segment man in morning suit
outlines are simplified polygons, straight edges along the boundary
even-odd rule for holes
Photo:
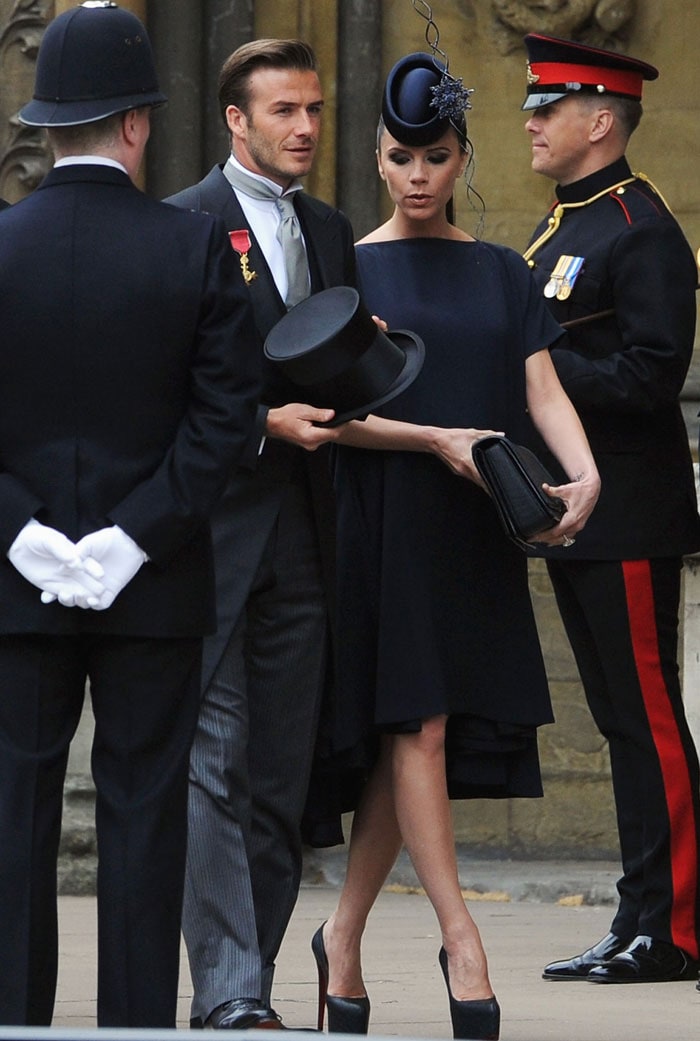
[[[19,114],[27,125],[46,127],[57,164],[33,194],[0,215],[0,517],[0,746],[0,1024],[51,1025],[57,974],[56,869],[66,763],[89,677],[95,725],[92,753],[98,852],[98,1024],[102,1027],[175,1027],[186,843],[188,758],[198,710],[202,636],[215,628],[214,576],[208,514],[250,436],[259,393],[260,360],[247,294],[220,220],[178,211],[146,197],[133,184],[148,137],[151,106],[162,104],[146,30],[135,16],[111,3],[71,8],[49,24],[39,50],[34,98]]]
[[[641,116],[642,83],[659,75],[652,65],[618,54],[532,33],[525,38],[529,60],[526,102],[533,169],[557,182],[555,205],[536,229],[525,255],[556,319],[568,326],[568,343],[551,351],[556,370],[584,425],[601,475],[602,493],[589,522],[572,547],[547,553],[548,570],[593,718],[608,741],[623,871],[618,887],[619,905],[608,934],[583,954],[545,966],[545,980],[585,979],[603,984],[697,979],[700,951],[700,802],[697,755],[684,713],[677,666],[678,613],[682,556],[700,548],[700,528],[688,438],[678,401],[691,358],[695,329],[697,273],[691,250],[663,198],[644,175],[632,173],[625,156],[626,145]]]
[[[299,403],[299,391],[268,364],[256,432],[250,446],[251,472],[235,475],[213,516],[219,629],[205,644],[202,709],[191,757],[189,835],[183,926],[194,987],[192,1023],[220,1029],[273,1028],[282,1024],[270,1004],[274,962],[298,894],[302,862],[300,829],[323,686],[327,675],[334,511],[326,451],[318,447],[335,436],[333,429],[313,425],[331,419],[334,412]],[[241,46],[224,62],[219,81],[219,106],[231,138],[231,156],[200,182],[168,200],[182,207],[222,214],[247,281],[261,342],[291,304],[318,290],[354,282],[353,235],[348,221],[340,212],[303,193],[298,179],[310,171],[317,146],[323,101],[314,55],[307,44],[293,40],[258,40]],[[302,246],[302,271],[285,266],[285,247],[277,237],[291,214]]]

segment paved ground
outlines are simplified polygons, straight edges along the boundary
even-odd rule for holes
[[[540,977],[541,967],[552,958],[576,953],[608,931],[616,868],[611,864],[569,864],[462,861],[461,878],[489,955],[492,980],[502,1008],[501,1041],[696,1041],[700,1035],[700,994],[692,983],[621,986],[544,982]],[[408,869],[404,880],[400,869],[392,880],[395,887],[383,893],[373,913],[364,944],[365,977],[372,1004],[371,1033],[380,1035],[438,1039],[450,1037],[447,999],[437,961],[439,942],[434,915],[424,895],[409,891],[413,880]],[[310,936],[334,907],[342,858],[325,858],[321,866],[307,865],[307,877],[279,959],[274,997],[276,1007],[290,1028],[313,1028],[316,1017],[315,968],[309,948]],[[60,901],[62,957],[53,1039],[93,1034],[95,974],[95,901],[88,897],[61,897]],[[188,1026],[191,987],[183,949],[179,1027]],[[309,873],[321,881],[309,884]],[[254,1035],[269,1041],[270,1034]]]

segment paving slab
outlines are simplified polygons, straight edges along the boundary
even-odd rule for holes
[[[499,883],[468,895],[470,908],[480,928],[488,955],[492,981],[502,1008],[501,1041],[693,1041],[700,1037],[700,995],[692,982],[617,986],[542,981],[541,968],[547,961],[576,953],[607,932],[611,915],[610,903],[586,904],[574,890],[556,898],[556,888],[582,890],[581,882],[590,879],[606,894],[615,874],[614,865],[601,866],[602,875],[596,882],[591,864],[581,874],[549,864],[523,863],[500,866],[501,875],[491,866],[466,874],[476,886],[489,881]],[[440,937],[431,905],[408,879],[406,883],[393,879],[391,888],[381,894],[370,918],[363,948],[365,979],[372,1004],[371,1035],[411,1038],[451,1038],[447,998],[437,959]],[[59,898],[61,946],[59,985],[52,1038],[85,1038],[95,1030],[95,900],[91,897],[63,897]],[[336,905],[337,885],[304,884],[279,957],[273,1004],[293,1033],[316,1025],[316,970],[309,946],[311,935]],[[192,989],[183,945],[178,1028],[187,1029]],[[522,884],[532,894],[531,882],[537,882],[540,899],[514,897]],[[268,1041],[270,1032],[249,1032]]]

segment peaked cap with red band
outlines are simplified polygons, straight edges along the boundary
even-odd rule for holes
[[[532,33],[524,37],[528,55],[528,75],[527,94],[522,110],[530,110],[550,104],[569,95],[581,93],[618,96],[641,100],[643,80],[655,80],[658,76],[658,70],[650,64],[618,53],[544,35]]]

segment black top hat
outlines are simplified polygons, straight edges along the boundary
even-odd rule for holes
[[[643,80],[655,80],[658,76],[658,70],[648,63],[614,52],[540,34],[528,34],[524,39],[528,55],[527,95],[521,109],[530,110],[550,104],[572,94],[584,93],[601,95],[605,94],[641,100]]]
[[[277,364],[301,390],[305,402],[318,408],[333,408],[337,414],[328,425],[335,426],[354,418],[363,417],[396,396],[410,385],[422,367],[425,351],[423,341],[412,332],[400,329],[384,333],[373,320],[354,287],[338,286],[316,293],[292,308],[269,332],[264,345],[265,356]]]
[[[401,143],[408,146],[424,146],[438,140],[451,125],[464,135],[466,131],[464,110],[471,107],[468,100],[470,91],[463,88],[462,81],[450,76],[442,62],[432,55],[424,52],[415,52],[400,59],[392,68],[385,83],[382,105],[382,118],[388,132]]]
[[[33,126],[67,126],[93,122],[133,108],[162,104],[168,99],[159,91],[150,42],[144,26],[134,14],[107,0],[88,0],[56,17],[47,27],[38,53],[34,97],[19,113],[20,122]]]

